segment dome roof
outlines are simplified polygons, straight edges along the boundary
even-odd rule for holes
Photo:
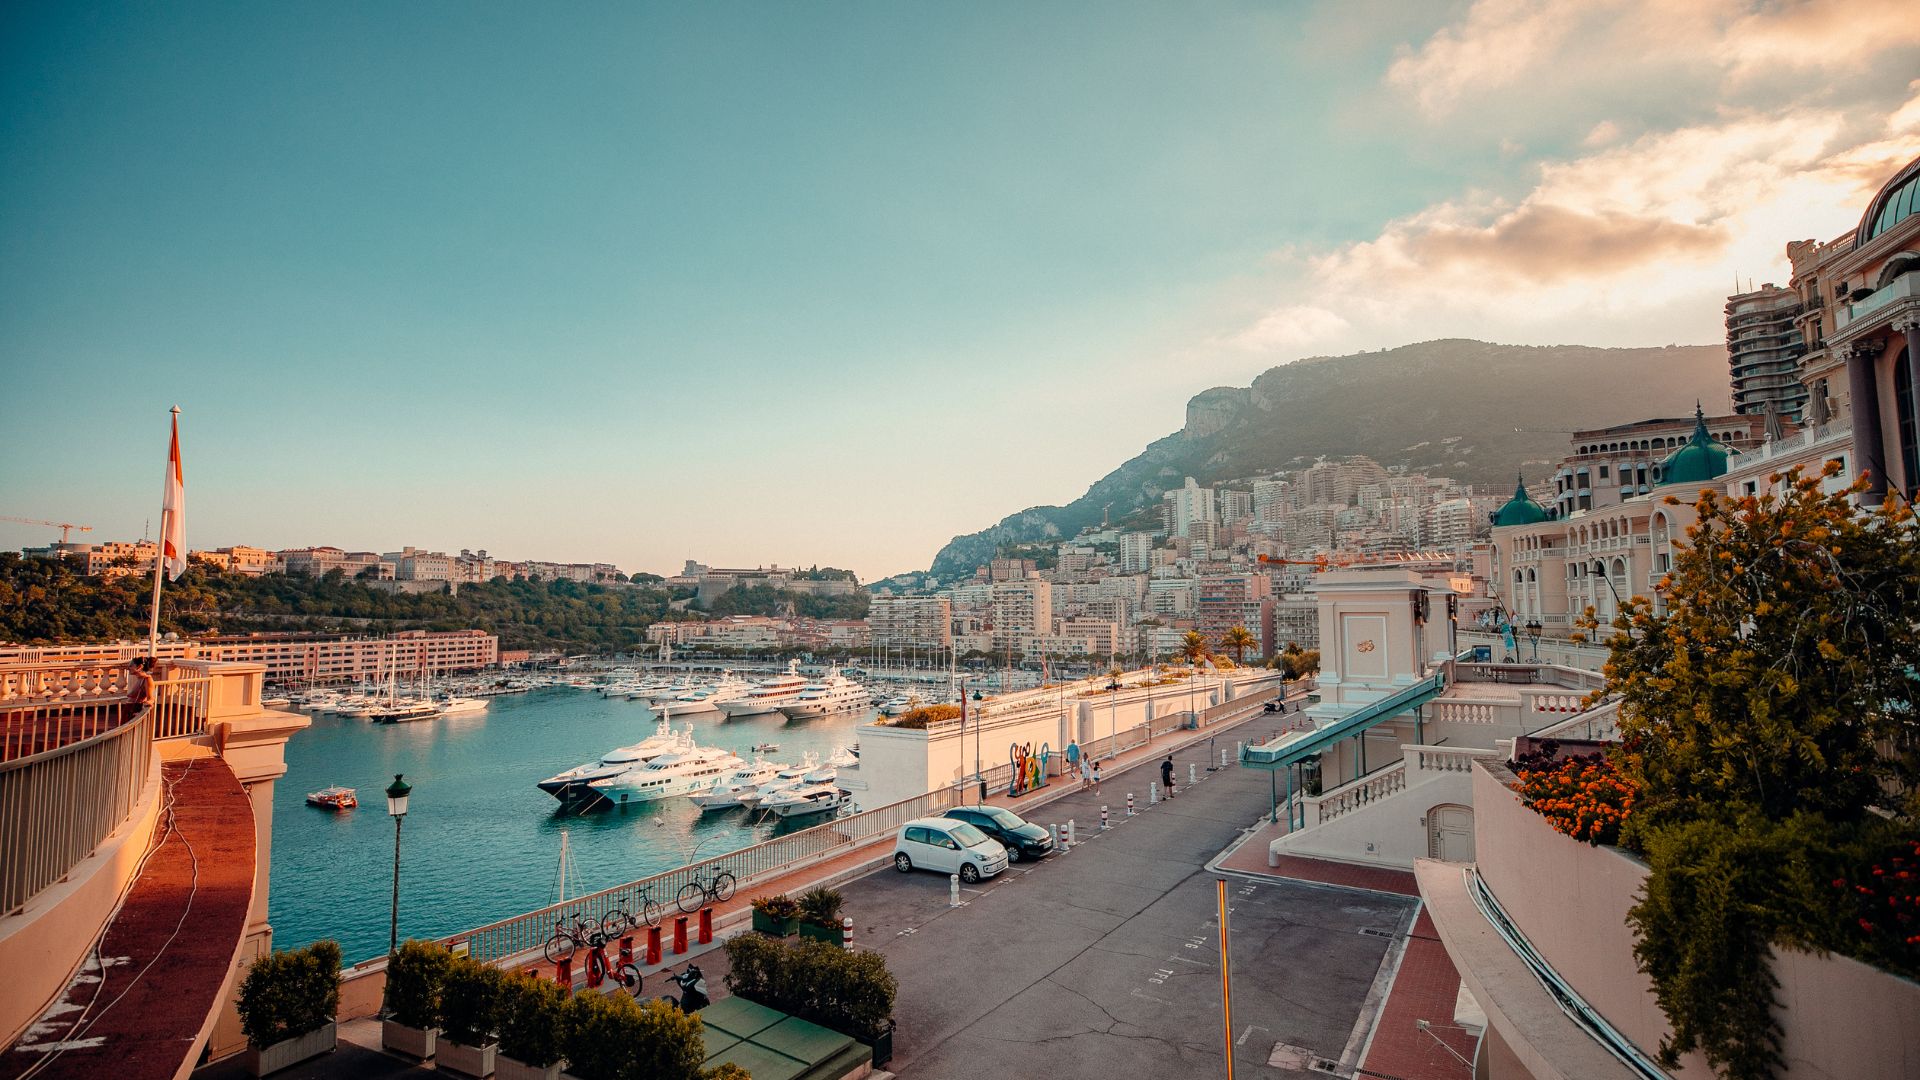
[[[1517,477],[1514,497],[1491,516],[1492,524],[1497,527],[1535,524],[1549,520],[1551,516],[1548,511],[1528,495],[1522,477]]]
[[[1703,483],[1724,475],[1728,470],[1729,457],[1739,452],[1713,438],[1708,431],[1703,411],[1697,403],[1695,430],[1690,440],[1666,458],[1660,465],[1660,484]]]

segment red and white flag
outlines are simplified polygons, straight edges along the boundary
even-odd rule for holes
[[[172,432],[163,503],[163,529],[161,539],[161,558],[169,580],[177,580],[187,567],[187,556],[184,538],[184,479],[178,433],[178,420],[179,408],[172,409]]]

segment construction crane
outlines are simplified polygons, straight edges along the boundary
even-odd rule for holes
[[[76,530],[83,532],[92,531],[93,526],[79,524],[58,522],[14,516],[0,515],[0,521],[5,521],[23,524],[45,526],[61,529],[61,545],[67,543],[71,531]]]

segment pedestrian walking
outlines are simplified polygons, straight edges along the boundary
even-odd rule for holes
[[[1092,790],[1096,793],[1099,791],[1101,779],[1101,771],[1098,764],[1094,763],[1091,767],[1091,776]]]
[[[1081,790],[1087,790],[1095,786],[1095,776],[1096,768],[1090,757],[1083,759],[1080,766]]]
[[[1174,797],[1175,793],[1173,756],[1169,754],[1161,764],[1160,770],[1163,784],[1168,798]]]

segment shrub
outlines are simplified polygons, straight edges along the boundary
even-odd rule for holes
[[[1597,754],[1532,763],[1519,762],[1520,791],[1529,806],[1548,820],[1557,831],[1590,844],[1616,844],[1634,803],[1636,789],[1629,780],[1618,773],[1608,759]]]
[[[502,971],[487,964],[463,956],[452,958],[447,970],[442,991],[441,1023],[447,1038],[466,1046],[483,1046],[495,1039],[501,1020]]]
[[[544,1068],[562,1059],[562,1040],[563,1010],[567,996],[556,982],[521,973],[508,976],[502,980],[500,996],[499,1043],[500,1053],[535,1068]]]
[[[839,891],[824,887],[817,887],[800,896],[798,903],[800,916],[806,923],[832,928],[840,928],[840,914],[843,904],[843,896]]]
[[[784,894],[755,897],[752,902],[753,909],[772,919],[785,920],[797,917],[801,911],[801,902]]]
[[[961,706],[949,704],[937,704],[911,709],[891,721],[891,726],[916,730],[923,730],[933,723],[958,718],[962,713]]]
[[[898,987],[879,952],[851,952],[828,943],[803,940],[791,943],[755,935],[738,935],[725,943],[729,958],[728,986],[735,995],[861,1039],[871,1039],[883,1031],[892,1014]]]
[[[317,1029],[334,1020],[338,1010],[340,947],[331,940],[321,940],[303,949],[274,952],[255,961],[240,984],[238,1007],[243,1032],[256,1048],[262,1048]]]
[[[583,1080],[700,1080],[705,1051],[700,1020],[663,1001],[641,1003],[623,994],[582,993],[568,999],[563,1009],[563,1040],[568,1073]]]
[[[389,1018],[402,1025],[420,1029],[436,1028],[439,1024],[443,984],[452,959],[447,949],[436,943],[410,939],[403,943],[388,963],[385,1002]]]

